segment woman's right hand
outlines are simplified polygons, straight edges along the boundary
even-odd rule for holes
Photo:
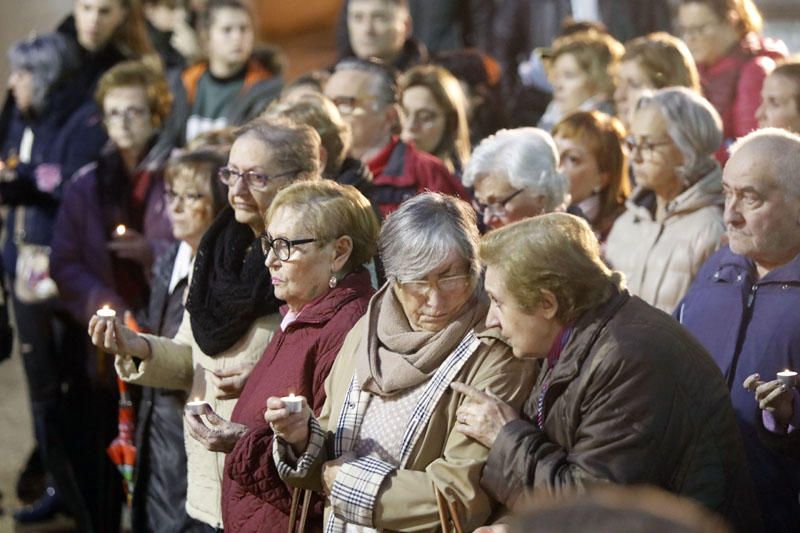
[[[132,356],[144,360],[149,359],[151,354],[149,345],[146,340],[133,330],[122,324],[116,319],[102,318],[95,315],[90,320],[88,330],[91,341],[95,346],[113,354]]]
[[[267,408],[264,415],[265,420],[269,423],[273,430],[275,436],[279,437],[285,442],[292,446],[294,452],[298,456],[305,452],[308,443],[309,431],[309,422],[311,415],[311,411],[303,397],[302,408],[299,413],[291,413],[286,410],[284,402],[279,397],[269,397],[266,402]]]

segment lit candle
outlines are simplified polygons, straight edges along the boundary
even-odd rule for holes
[[[115,234],[120,237],[124,235],[126,235],[125,234],[127,230],[126,226],[123,224],[121,224],[117,226],[115,230]]]
[[[797,372],[786,369],[778,373],[777,377],[782,383],[788,387],[794,387],[796,383]]]
[[[112,319],[116,317],[116,312],[113,308],[112,310],[109,305],[103,305],[102,309],[97,310],[96,315],[101,318]]]
[[[288,396],[280,398],[283,401],[285,408],[288,413],[297,413],[301,412],[302,408],[302,402],[303,398],[300,396],[295,396],[293,393]]]
[[[210,404],[204,400],[194,399],[196,400],[187,403],[185,407],[187,411],[197,415],[202,415],[212,410]]]

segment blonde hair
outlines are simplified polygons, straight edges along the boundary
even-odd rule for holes
[[[633,39],[625,44],[625,52],[620,62],[634,61],[645,73],[651,84],[657,89],[673,86],[680,86],[687,87],[699,93],[701,92],[700,79],[694,59],[685,43],[680,39],[665,32],[657,32]]]
[[[579,66],[591,80],[596,92],[610,97],[615,89],[615,78],[618,65],[624,51],[624,46],[610,35],[592,30],[557,38],[549,64],[554,64],[557,58],[567,54],[572,55]]]
[[[101,110],[104,108],[103,103],[105,98],[109,91],[122,87],[141,87],[145,90],[149,110],[154,124],[159,127],[164,123],[170,111],[172,100],[171,94],[166,79],[162,73],[152,68],[142,61],[125,61],[119,63],[107,71],[99,80],[95,94],[95,100]]]
[[[534,311],[540,303],[542,290],[546,290],[554,294],[559,304],[555,319],[564,325],[573,322],[585,312],[601,304],[613,294],[614,288],[622,286],[622,275],[609,269],[601,260],[598,240],[586,221],[575,216],[564,213],[551,213],[519,221],[489,233],[481,241],[479,253],[483,263],[499,270],[507,288],[521,307],[528,312]]]
[[[281,190],[271,203],[266,215],[265,220],[267,227],[276,212],[282,207],[289,207],[302,210],[304,226],[320,241],[332,241],[343,236],[351,237],[353,244],[353,249],[343,270],[347,273],[368,262],[375,254],[380,226],[376,214],[369,201],[355,187],[348,185],[342,185],[330,180],[297,182]]]

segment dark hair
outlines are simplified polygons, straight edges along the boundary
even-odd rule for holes
[[[386,105],[397,103],[399,99],[398,82],[398,73],[396,69],[380,60],[375,58],[364,59],[358,58],[347,58],[337,63],[334,69],[334,74],[346,70],[356,70],[373,75],[375,83],[375,89],[377,97]]]
[[[147,33],[147,29],[140,0],[117,0],[122,7],[127,11],[125,18],[116,29],[112,37],[112,41],[118,50],[126,57],[130,59],[138,59],[145,55],[152,53],[153,49]]]
[[[204,31],[208,31],[214,21],[216,14],[216,12],[222,9],[230,9],[242,11],[247,14],[253,24],[255,21],[253,14],[249,8],[244,3],[239,0],[210,0],[207,5],[200,18],[201,26]]]
[[[164,176],[165,182],[170,186],[178,179],[185,178],[190,179],[198,183],[204,183],[208,186],[212,200],[213,215],[216,216],[227,204],[227,188],[218,178],[218,173],[221,168],[226,165],[226,158],[219,153],[209,150],[199,150],[185,153],[173,158],[168,161]]]
[[[760,11],[752,0],[679,0],[678,6],[689,4],[701,4],[706,5],[721,21],[728,22],[730,15],[735,15],[735,27],[740,37],[744,37],[747,33],[760,33],[763,25],[763,20]]]

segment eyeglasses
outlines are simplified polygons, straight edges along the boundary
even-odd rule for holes
[[[287,261],[290,257],[293,245],[294,246],[300,245],[319,241],[318,239],[312,238],[290,240],[283,237],[273,238],[268,234],[262,234],[260,239],[262,250],[265,257],[268,255],[270,250],[272,250],[276,257],[282,261]]]
[[[659,142],[655,142],[646,140],[637,142],[634,137],[630,136],[625,138],[624,142],[631,156],[633,156],[634,152],[638,150],[639,154],[644,158],[651,158],[657,147],[672,144],[672,140],[666,140]]]
[[[200,193],[185,193],[179,194],[171,189],[166,189],[164,195],[167,204],[171,204],[177,200],[178,200],[181,205],[194,205],[205,197],[205,195]]]
[[[286,176],[297,174],[301,170],[294,170],[272,175],[260,173],[252,171],[241,172],[230,167],[222,167],[218,172],[218,176],[221,182],[229,187],[233,186],[237,179],[243,179],[248,187],[257,190],[263,190],[267,188],[270,181]]]
[[[451,294],[459,292],[465,289],[469,284],[472,278],[471,274],[461,274],[442,277],[431,281],[425,280],[398,281],[398,284],[403,290],[416,297],[422,298],[427,296],[430,292],[434,288],[443,294]]]
[[[335,97],[332,100],[342,116],[362,115],[368,112],[375,112],[380,110],[381,106],[380,102],[374,100],[370,102],[360,102],[356,97]]]
[[[720,24],[720,21],[710,22],[704,24],[700,24],[692,26],[677,26],[677,34],[684,38],[690,38],[694,36],[700,37],[709,35],[711,29]]]
[[[103,114],[105,122],[129,122],[140,119],[146,116],[149,112],[148,108],[132,106],[124,109],[113,109]]]
[[[489,216],[502,216],[506,214],[506,207],[508,203],[525,190],[526,189],[519,189],[504,199],[488,204],[481,203],[477,200],[473,201],[473,206],[479,215],[483,217],[488,213]]]

